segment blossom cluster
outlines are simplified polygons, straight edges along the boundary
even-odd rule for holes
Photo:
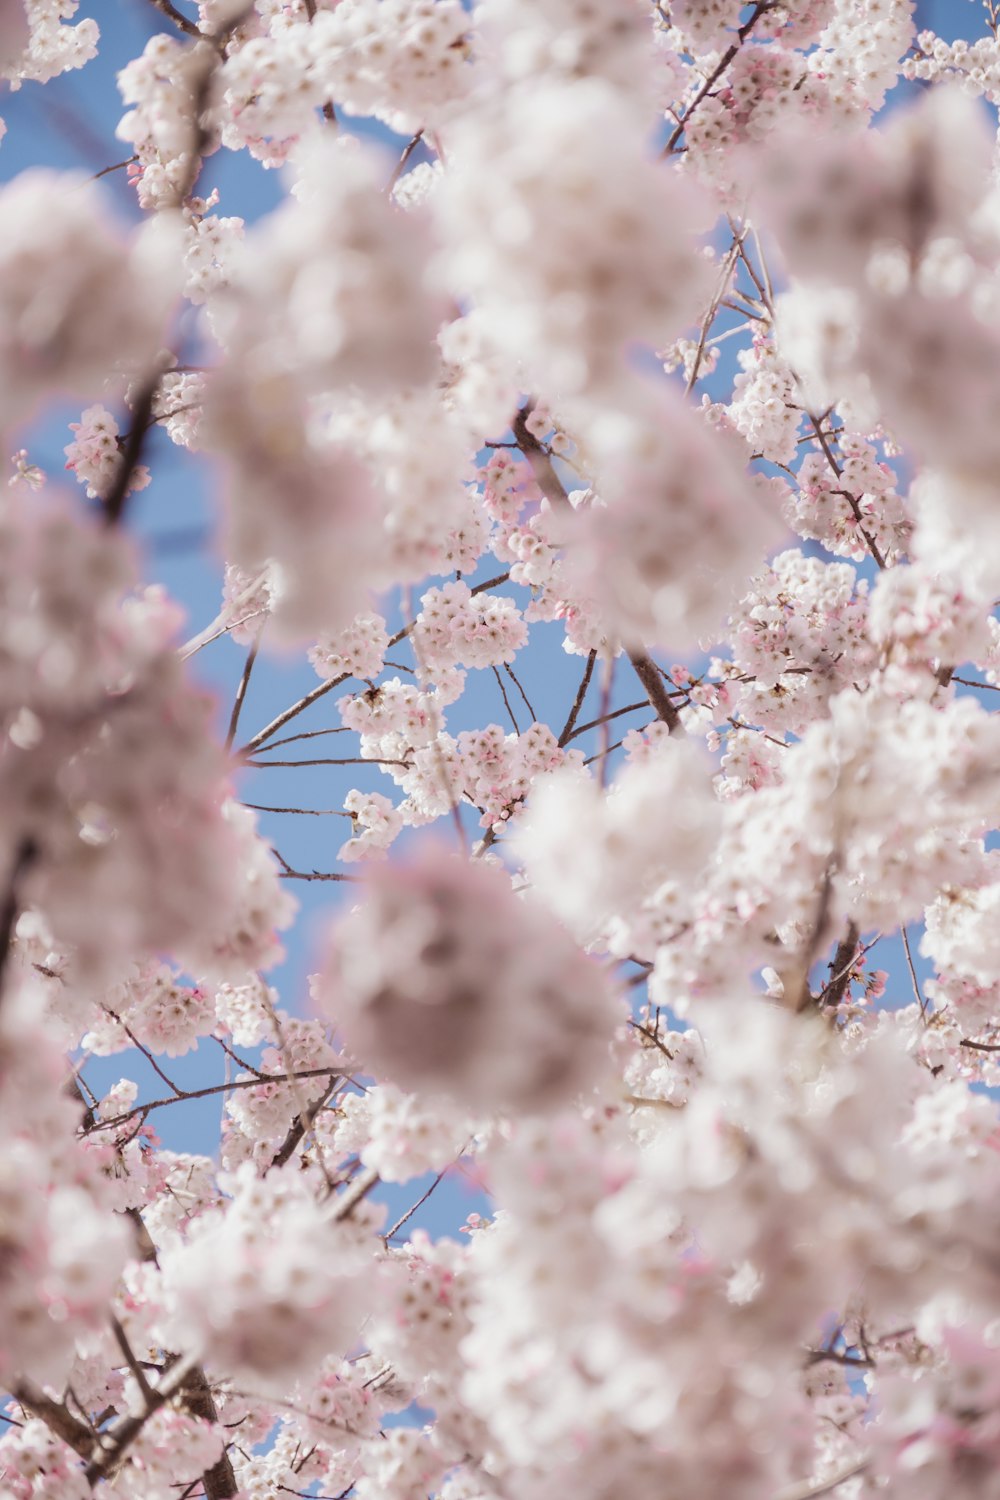
[[[39,161],[0,188],[0,430],[12,459],[0,514],[0,1493],[16,1500],[269,1500],[285,1495],[364,1500],[807,1500],[811,1497],[990,1500],[1000,1456],[1000,719],[1000,424],[1000,194],[994,162],[1000,54],[994,5],[978,38],[918,31],[914,0],[180,0],[155,0],[141,53],[75,0],[0,0],[0,68],[15,132],[42,86],[54,122],[73,120],[72,69],[116,82],[77,144],[116,137],[128,161],[93,163],[98,182]],[[77,485],[48,477],[60,450]]]

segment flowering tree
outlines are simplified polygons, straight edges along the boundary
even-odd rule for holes
[[[805,1500],[809,1496],[992,1497],[1000,1493],[1000,853],[1000,727],[987,698],[1000,688],[1000,208],[990,107],[1000,102],[1000,18],[990,2],[977,43],[917,33],[910,0],[482,0],[474,11],[455,0],[152,0],[161,31],[117,76],[139,222],[119,222],[110,185],[37,166],[0,187],[0,427],[15,456],[0,515],[0,1489],[15,1500],[321,1497],[325,1500]],[[222,610],[191,637],[134,538],[135,493],[155,484],[171,443],[200,456],[214,493]],[[13,90],[45,84],[96,56],[99,27],[69,0],[2,0],[0,70]],[[220,215],[201,168],[220,149],[282,171],[288,195],[258,223]],[[308,995],[277,992],[272,975],[295,931],[298,881],[335,894]],[[87,497],[45,477],[23,435],[67,399],[77,404],[65,455]],[[437,1239],[419,1227],[422,1204],[457,1170],[480,1185],[488,1207]],[[242,650],[240,683],[219,727],[190,659],[219,639]],[[299,869],[278,850],[309,814],[346,819],[340,852]],[[157,1131],[205,1097],[222,1108],[222,1133],[197,1152],[164,1149]],[[315,766],[337,807],[272,806],[270,771]],[[316,675],[263,725],[250,716],[262,670],[280,682],[307,660]],[[194,1051],[217,1057],[224,1081],[195,1087],[183,1070]]]

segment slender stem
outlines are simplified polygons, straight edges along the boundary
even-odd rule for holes
[[[692,117],[698,107],[734,59],[761,16],[775,6],[776,0],[760,0],[751,16],[739,29],[737,34],[738,40],[729,47],[706,79],[668,140],[663,152],[663,156],[668,156],[674,152]]]
[[[410,158],[422,140],[424,132],[421,127],[411,139],[404,149],[397,163],[387,186],[387,192],[391,193],[397,182],[403,173]]]
[[[258,631],[248,653],[237,691],[232,710],[225,743],[225,747],[227,751],[231,750],[250,679],[259,649],[261,631]]]
[[[249,768],[302,767],[325,765],[343,766],[348,765],[391,765],[409,767],[409,762],[397,758],[359,757],[308,759],[298,760],[271,760],[267,761],[247,760],[242,763]]]
[[[927,1012],[926,1003],[920,989],[911,953],[907,931],[905,925],[900,928],[907,963],[914,993],[920,1008],[925,1024],[927,1020]]]
[[[95,181],[100,179],[107,175],[126,167],[140,160],[136,154],[129,158],[117,163],[108,166],[93,174],[90,180]]]
[[[90,1129],[82,1132],[84,1134],[116,1128],[139,1116],[145,1116],[154,1110],[176,1103],[212,1097],[225,1092],[285,1084],[289,1081],[289,1075],[284,1072],[272,1075],[257,1076],[246,1080],[238,1080],[192,1090],[182,1090],[171,1096],[142,1103],[117,1116],[96,1122]],[[296,1070],[291,1076],[296,1079],[328,1076],[331,1070],[327,1068]]]
[[[241,747],[237,754],[243,756],[253,752],[271,738],[276,731],[328,693],[350,679],[350,674],[343,674],[336,678],[320,684],[279,715]],[[510,575],[507,571],[472,587],[471,591],[473,595],[486,591],[509,580]],[[389,649],[411,634],[412,622],[399,630],[388,642]]]
[[[512,668],[509,664],[504,664],[504,670],[514,683],[531,716],[534,723],[539,722],[538,717],[523,687]]]
[[[570,740],[574,739],[590,730],[624,715],[628,713],[648,708],[649,704],[648,698],[612,711],[606,715],[602,715],[575,728],[568,738]]]
[[[148,1404],[152,1398],[153,1392],[143,1369],[136,1359],[122,1326],[117,1317],[112,1314],[110,1321],[113,1335],[118,1346],[129,1368],[139,1387],[144,1399]]]
[[[268,805],[254,804],[244,802],[242,805],[252,810],[280,814],[287,814],[321,816],[329,815],[352,819],[352,814],[342,809],[309,809],[298,807],[280,807]]]
[[[573,704],[558,740],[560,748],[564,747],[573,736],[575,725],[583,704],[593,673],[597,657],[596,649],[589,653],[582,678],[577,691]]]
[[[439,1172],[423,1194],[393,1225],[382,1237],[384,1243],[388,1245],[398,1232],[431,1196],[447,1174],[463,1156],[468,1148],[468,1141],[456,1158]]]
[[[507,695],[501,676],[496,666],[492,666],[492,670],[497,682],[508,714],[516,734],[520,735],[521,732]]]

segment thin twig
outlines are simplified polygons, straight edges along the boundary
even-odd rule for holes
[[[649,705],[649,699],[645,698],[640,701],[612,711],[605,715],[600,716],[575,728],[569,736],[567,740],[573,740],[590,730],[631,712],[648,709]]]
[[[573,704],[558,740],[559,747],[563,749],[573,734],[575,725],[583,704],[593,673],[597,657],[597,652],[595,648],[588,655],[583,675],[576,694]]]
[[[225,744],[225,748],[227,752],[231,750],[250,679],[258,654],[261,632],[259,630],[248,653],[235,698],[230,718]]]
[[[241,747],[237,754],[246,755],[256,750],[279,729],[329,692],[350,679],[350,674],[345,674],[320,684],[279,715]],[[472,587],[470,592],[474,595],[488,590],[509,580],[511,574],[507,571]],[[411,623],[401,629],[388,641],[388,650],[410,635],[413,627]]]
[[[269,752],[276,748],[299,741],[336,734],[352,732],[345,726],[340,726],[310,731],[302,732],[273,741],[260,747],[259,753]]]
[[[905,925],[900,928],[907,963],[914,993],[920,1008],[925,1024],[927,1020],[927,1013],[926,1004],[919,985],[913,961]]]
[[[131,1042],[142,1054],[159,1077],[174,1093],[179,1098],[183,1096],[183,1092],[165,1072],[150,1049],[141,1042],[120,1015],[108,1006],[101,1007],[126,1034]]]
[[[244,766],[258,769],[281,767],[307,767],[325,765],[341,766],[348,765],[392,765],[409,768],[410,763],[404,760],[391,758],[355,756],[357,757],[308,759],[298,760],[271,760],[267,761],[247,760],[243,762]]]
[[[719,62],[706,79],[668,140],[663,152],[664,157],[672,154],[696,110],[715,84],[721,77],[736,56],[745,41],[762,15],[775,7],[776,0],[760,0],[752,15],[737,32],[738,40],[731,45],[722,56]]]
[[[515,734],[520,735],[521,732],[507,695],[502,679],[495,664],[492,669],[499,688],[509,717],[514,728]]]
[[[286,814],[320,816],[333,815],[353,820],[353,815],[342,809],[309,809],[298,807],[281,807],[243,802],[242,805],[252,810],[278,814]]]
[[[124,1329],[116,1316],[112,1314],[110,1320],[113,1335],[126,1362],[141,1391],[143,1397],[147,1404],[152,1400],[153,1392],[142,1366],[138,1362],[126,1336]]]
[[[410,158],[422,140],[424,133],[422,127],[410,140],[404,149],[389,180],[386,191],[390,194],[404,171]]]
[[[381,1238],[386,1245],[393,1239],[398,1232],[430,1197],[447,1174],[464,1155],[470,1143],[466,1142],[456,1158],[438,1173],[432,1182],[416,1203],[403,1214]]]
[[[281,1073],[273,1075],[257,1076],[247,1080],[237,1080],[193,1090],[183,1090],[171,1096],[135,1105],[131,1109],[116,1116],[97,1122],[81,1134],[88,1134],[116,1128],[139,1116],[145,1116],[154,1110],[176,1103],[212,1097],[227,1092],[287,1083],[289,1075]],[[327,1067],[296,1071],[292,1076],[297,1079],[328,1076],[331,1070]]]
[[[742,249],[742,239],[746,232],[745,228],[740,234],[735,231],[733,243],[724,260],[716,291],[701,325],[698,344],[692,366],[685,385],[685,396],[690,396],[699,376],[707,338],[731,282],[736,261]]]
[[[532,723],[539,723],[538,717],[522,685],[510,665],[505,663],[504,668],[507,674],[513,681],[532,718]]]
[[[99,180],[105,176],[129,166],[139,160],[138,155],[134,155],[129,158],[117,163],[108,166],[93,174],[90,180],[93,181]]]

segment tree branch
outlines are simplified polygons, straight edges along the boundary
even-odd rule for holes
[[[38,847],[30,835],[22,838],[14,859],[7,888],[0,911],[0,1000],[2,1000],[3,986],[14,940],[15,929],[20,912],[20,889],[25,875],[38,858]]]
[[[649,702],[660,720],[667,725],[670,736],[684,736],[685,732],[680,714],[665,689],[659,669],[647,653],[637,650],[629,650],[627,653],[632,666],[646,693]]]
[[[820,992],[819,1001],[825,1007],[832,1009],[840,1004],[849,988],[850,976],[856,960],[859,932],[855,923],[850,921],[844,936],[838,945],[833,959],[829,967],[830,979]]]
[[[534,403],[530,402],[517,412],[510,426],[518,446],[531,468],[537,484],[554,509],[566,508],[569,504],[567,493],[554,467],[548,452],[527,426],[527,420],[533,409]]]

